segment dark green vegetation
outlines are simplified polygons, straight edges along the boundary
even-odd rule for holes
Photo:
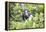
[[[10,16],[9,20],[10,18],[9,23],[9,29],[19,29],[32,28],[43,28],[44,27],[43,23],[44,25],[44,5],[42,4],[38,5],[40,4],[26,4],[14,3],[9,3],[9,10],[10,8],[9,12],[10,10],[9,18]],[[26,19],[28,20],[23,21],[22,16],[24,9],[28,9],[30,12],[30,14],[31,12],[33,16],[32,20]]]

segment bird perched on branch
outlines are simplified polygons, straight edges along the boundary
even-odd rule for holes
[[[31,20],[32,16],[32,15],[27,8],[26,10],[25,8],[23,15],[22,14],[23,20],[27,20],[27,19]]]

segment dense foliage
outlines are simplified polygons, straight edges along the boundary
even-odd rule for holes
[[[9,29],[19,29],[32,28],[43,28],[44,27],[43,23],[44,25],[44,5],[40,4],[41,5],[37,4],[29,4],[17,3],[9,3],[9,12],[10,10],[9,18],[10,16],[9,21]],[[32,20],[27,19],[27,20],[24,21],[22,18],[22,16],[24,9],[28,9],[32,15],[33,15]]]

